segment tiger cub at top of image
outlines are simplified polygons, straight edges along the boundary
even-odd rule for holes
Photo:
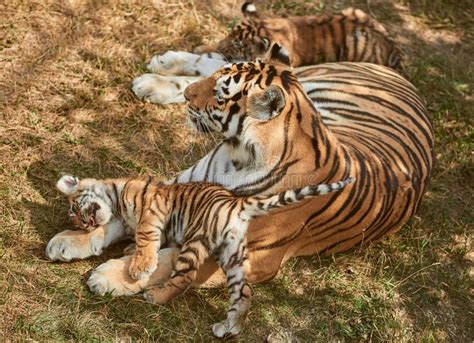
[[[149,275],[157,268],[158,258],[158,251],[163,244],[176,243],[181,246],[180,253],[169,280],[162,287],[154,286],[145,291],[145,298],[148,302],[163,304],[186,291],[196,277],[197,271],[207,257],[214,256],[226,275],[230,298],[230,305],[226,321],[212,325],[214,335],[222,337],[239,333],[249,309],[252,292],[246,277],[247,254],[246,245],[246,232],[250,220],[268,213],[272,210],[313,197],[341,190],[347,185],[354,182],[354,177],[336,183],[315,185],[287,191],[271,196],[237,196],[220,185],[204,183],[175,184],[165,185],[158,178],[146,177],[101,180],[91,179],[80,180],[76,177],[67,175],[58,180],[57,188],[69,197],[70,205],[70,217],[77,227],[84,230],[91,231],[99,227],[116,226],[121,222],[129,234],[134,235],[136,246],[129,269],[130,276],[136,280]]]
[[[195,48],[194,53],[205,53],[218,52],[231,62],[254,60],[264,54],[275,42],[283,46],[289,51],[291,66],[296,67],[336,61],[363,62],[368,62],[388,66],[403,73],[402,53],[390,38],[385,28],[373,18],[360,9],[346,8],[340,14],[332,15],[300,16],[269,18],[261,18],[252,2],[246,2],[242,7],[242,12],[245,18],[241,23],[234,27],[230,34],[214,46],[202,46]]]

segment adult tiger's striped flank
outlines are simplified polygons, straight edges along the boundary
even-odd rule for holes
[[[246,278],[245,263],[247,258],[246,241],[247,226],[250,220],[267,214],[271,211],[313,197],[341,190],[355,179],[349,178],[337,183],[309,186],[268,196],[237,196],[220,185],[214,184],[196,183],[165,185],[156,178],[148,177],[103,180],[85,179],[81,181],[76,177],[65,175],[58,181],[57,188],[67,195],[71,204],[70,216],[79,227],[90,232],[100,227],[112,226],[116,229],[117,223],[121,223],[126,230],[135,237],[136,246],[128,272],[136,280],[144,279],[157,269],[158,262],[158,252],[163,244],[175,243],[180,245],[181,249],[170,278],[162,287],[156,286],[149,288],[144,295],[149,302],[163,304],[171,300],[188,289],[195,279],[199,268],[209,256],[215,256],[226,275],[231,302],[226,321],[212,325],[212,329],[215,336],[222,337],[239,333],[248,311],[252,292]]]

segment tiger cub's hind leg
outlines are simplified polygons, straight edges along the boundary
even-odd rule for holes
[[[252,295],[252,291],[246,277],[248,269],[248,265],[246,245],[245,237],[240,240],[236,239],[232,240],[221,254],[219,263],[224,270],[227,280],[227,285],[230,296],[230,307],[229,307],[226,320],[212,325],[212,329],[214,336],[222,338],[239,334],[245,321],[250,305]]]
[[[199,267],[209,255],[208,251],[204,244],[200,241],[192,241],[183,245],[170,278],[163,286],[154,286],[147,289],[144,294],[144,297],[148,302],[156,304],[164,304],[170,301],[176,297],[182,294],[191,286],[197,275],[197,271]]]

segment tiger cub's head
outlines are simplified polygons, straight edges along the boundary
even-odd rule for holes
[[[254,62],[244,62],[226,65],[208,78],[192,84],[185,89],[184,95],[187,101],[187,115],[192,126],[200,132],[218,132],[227,137],[239,136],[249,123],[261,123],[269,121],[278,116],[283,110],[286,105],[289,92],[295,84],[299,85],[295,76],[290,72],[288,50],[275,43],[264,60],[258,59]]]
[[[246,19],[233,28],[229,35],[217,44],[217,51],[226,57],[225,58],[231,61],[245,61],[252,60],[264,54],[270,48],[270,40],[266,37],[259,37],[258,30],[259,24],[260,22],[258,13],[254,4],[247,2],[242,7],[242,12],[245,18]]]
[[[69,215],[73,225],[80,229],[90,231],[95,229],[108,223],[112,217],[112,201],[107,197],[104,186],[100,181],[93,179],[86,179],[80,180],[77,177],[66,175],[60,178],[56,185],[59,191],[67,195],[70,202]]]

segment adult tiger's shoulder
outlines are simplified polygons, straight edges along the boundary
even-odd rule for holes
[[[245,19],[233,29],[229,35],[217,44],[215,48],[202,46],[195,49],[196,53],[215,51],[221,53],[229,60],[234,62],[252,60],[264,54],[273,43],[278,43],[286,48],[289,52],[292,67],[311,65],[326,62],[342,61],[357,62],[368,62],[387,66],[399,71],[403,71],[401,51],[390,38],[385,28],[373,18],[360,9],[346,8],[340,14],[332,15],[304,16],[294,16],[286,18],[262,18],[252,3],[247,2],[241,7]]]

